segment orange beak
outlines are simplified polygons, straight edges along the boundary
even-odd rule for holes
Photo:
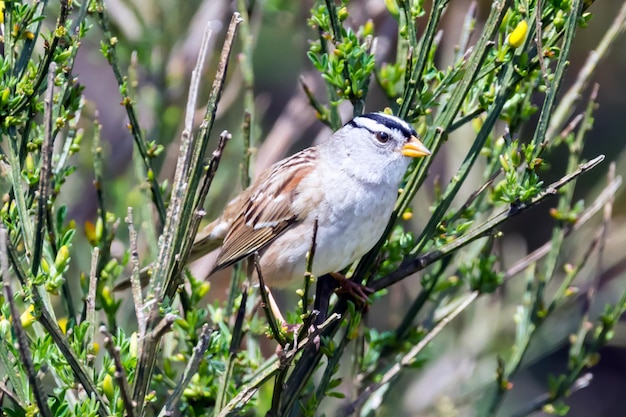
[[[418,157],[422,157],[430,155],[431,153],[428,148],[426,148],[422,142],[415,136],[411,136],[411,137],[404,145],[401,150],[401,153],[405,156],[414,158]]]

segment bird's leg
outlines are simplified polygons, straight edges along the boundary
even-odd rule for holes
[[[339,282],[339,287],[336,292],[339,294],[347,294],[353,298],[361,307],[367,307],[369,295],[373,294],[374,290],[364,285],[356,283],[353,281],[346,278],[343,274],[336,272],[331,272],[330,274],[333,278]]]
[[[339,282],[333,278],[330,274],[324,274],[317,279],[315,300],[313,308],[320,313],[316,316],[315,325],[320,325],[327,319],[329,306],[330,298],[337,288],[339,288]]]

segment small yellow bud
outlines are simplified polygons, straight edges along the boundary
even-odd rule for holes
[[[45,272],[43,273],[49,274],[50,272],[50,268],[48,263],[45,258],[42,258],[41,261],[41,269]]]
[[[58,325],[63,334],[67,334],[67,329],[68,319],[67,317],[63,317],[58,319]]]
[[[363,35],[365,36],[369,36],[374,34],[374,24],[372,20],[370,19],[368,19],[368,20],[363,27]]]
[[[347,7],[341,7],[338,11],[337,16],[340,21],[344,21],[349,15],[349,13]]]
[[[35,168],[35,165],[34,160],[32,156],[32,154],[28,153],[25,160],[25,165],[26,171],[30,173],[34,172]]]
[[[405,211],[402,215],[402,219],[405,221],[408,221],[412,219],[413,215],[413,213],[409,211]]]
[[[400,13],[396,0],[385,0],[385,4],[390,14],[396,19],[398,19]]]
[[[0,98],[0,103],[4,104],[8,103],[8,102],[10,98],[10,94],[11,92],[9,88],[7,86],[2,92],[2,94]],[[0,11],[0,20],[2,16],[2,15]],[[1,19],[0,22],[1,23],[2,23]]]
[[[508,42],[512,47],[516,48],[522,45],[526,37],[528,30],[528,25],[526,21],[522,19],[518,24],[514,30],[510,33],[508,38]]]
[[[23,328],[27,328],[31,326],[37,319],[36,318],[33,314],[34,310],[34,306],[33,305],[29,305],[29,307],[21,314],[20,319],[21,324]]]
[[[110,402],[111,400],[112,402],[114,395],[114,390],[113,379],[111,375],[107,374],[104,376],[102,388],[103,392]]]
[[[206,281],[204,281],[197,290],[199,298],[201,298],[209,292],[211,287],[210,283]]]
[[[98,217],[96,221],[95,232],[95,236],[97,242],[101,241],[104,233],[104,225],[101,217]]]
[[[101,293],[102,297],[107,304],[111,304],[114,300],[112,299],[111,292],[111,288],[110,290],[109,286],[106,285],[102,287]]]
[[[511,169],[508,159],[505,154],[501,154],[500,156],[499,154],[499,160],[501,165],[505,172],[506,171],[510,171]]]
[[[64,269],[68,262],[70,257],[70,254],[69,249],[67,245],[63,245],[59,250],[56,257],[55,262],[55,266],[56,270],[60,272]]]

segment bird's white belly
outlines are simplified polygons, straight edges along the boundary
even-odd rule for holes
[[[346,267],[369,251],[382,235],[393,209],[395,194],[390,196],[378,194],[376,199],[368,198],[372,193],[370,189],[367,193],[358,185],[351,189],[350,193],[356,193],[358,198],[352,195],[349,201],[337,191],[327,190],[323,205],[327,204],[328,210],[319,210],[326,214],[326,218],[318,218],[318,229],[316,241],[316,248],[312,271],[316,277],[331,272],[339,271]],[[303,223],[288,230],[265,249],[261,255],[260,266],[266,283],[274,287],[282,287],[302,282],[306,266],[306,255],[312,245],[312,224]]]

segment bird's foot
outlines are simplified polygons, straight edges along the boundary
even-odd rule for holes
[[[375,292],[374,290],[364,285],[360,284],[348,279],[341,273],[334,272],[329,274],[339,282],[339,287],[336,291],[337,294],[347,294],[356,302],[359,307],[366,309],[368,305],[369,296]]]

